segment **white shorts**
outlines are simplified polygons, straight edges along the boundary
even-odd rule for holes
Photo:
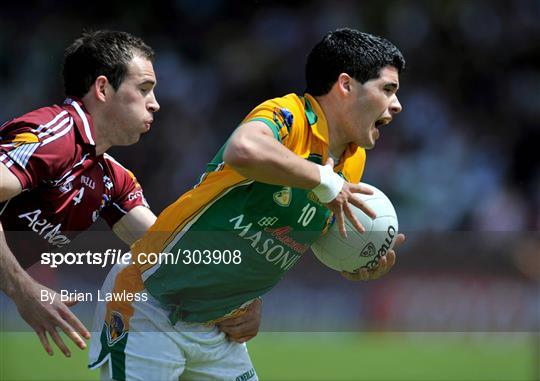
[[[258,380],[245,344],[231,342],[214,326],[179,321],[172,327],[168,317],[169,311],[162,307],[159,302],[143,289],[139,284],[140,294],[146,293],[148,300],[120,304],[98,301],[92,332],[89,354],[89,368],[94,369],[101,367],[101,380],[177,381],[181,380],[190,381],[216,380],[253,381]],[[113,290],[115,285],[122,276],[118,276],[121,272],[125,272],[126,266],[115,265],[108,275],[100,292],[102,297]]]

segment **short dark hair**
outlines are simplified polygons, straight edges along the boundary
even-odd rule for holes
[[[405,69],[405,61],[403,56],[396,46],[383,38],[348,28],[342,28],[326,34],[322,40],[314,46],[307,59],[305,71],[307,86],[306,92],[316,96],[328,93],[341,73],[346,73],[363,84],[370,79],[378,78],[383,67],[390,65],[396,67],[399,73]]]
[[[129,63],[137,54],[153,62],[154,51],[141,39],[126,32],[116,31],[99,30],[84,33],[69,46],[65,49],[63,68],[64,89],[66,96],[84,97],[98,76],[105,75],[113,87],[116,91],[127,74]]]

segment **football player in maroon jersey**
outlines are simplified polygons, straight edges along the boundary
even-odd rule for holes
[[[5,123],[0,130],[0,287],[15,303],[21,316],[36,332],[45,350],[52,355],[52,350],[47,333],[67,357],[71,353],[55,329],[59,326],[82,350],[87,346],[80,336],[89,339],[90,333],[69,309],[76,302],[41,301],[41,290],[53,291],[35,281],[25,270],[39,259],[42,250],[64,247],[79,233],[85,230],[101,216],[124,242],[131,246],[157,219],[146,202],[141,188],[134,175],[105,152],[113,146],[136,144],[142,134],[150,130],[154,113],[160,109],[154,93],[156,78],[152,64],[154,51],[140,39],[124,32],[98,31],[83,34],[66,49],[63,70],[65,92],[68,98],[62,104],[38,109]],[[260,303],[242,320],[222,327],[232,340],[253,336],[258,330],[260,319]],[[17,239],[17,232],[24,232],[24,246],[21,238]]]

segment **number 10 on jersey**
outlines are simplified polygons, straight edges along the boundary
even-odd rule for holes
[[[315,207],[308,203],[303,207],[302,212],[297,222],[303,226],[306,227],[312,220],[316,213],[316,207]]]

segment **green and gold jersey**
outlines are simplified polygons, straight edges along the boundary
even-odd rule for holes
[[[277,284],[287,270],[296,264],[329,225],[331,213],[311,191],[267,184],[245,178],[223,162],[224,145],[208,166],[199,184],[182,196],[160,214],[156,222],[143,238],[132,246],[133,257],[137,260],[139,253],[178,253],[183,260],[173,263],[151,265],[140,263],[135,264],[146,289],[164,305],[172,309],[171,321],[205,322],[219,318],[238,308],[246,302],[264,294]],[[256,107],[242,122],[261,121],[272,130],[276,139],[300,157],[318,164],[324,163],[328,157],[328,125],[318,102],[308,94],[304,96],[290,94],[283,97],[269,100]],[[364,168],[365,150],[350,144],[335,171],[351,182],[358,183]]]

